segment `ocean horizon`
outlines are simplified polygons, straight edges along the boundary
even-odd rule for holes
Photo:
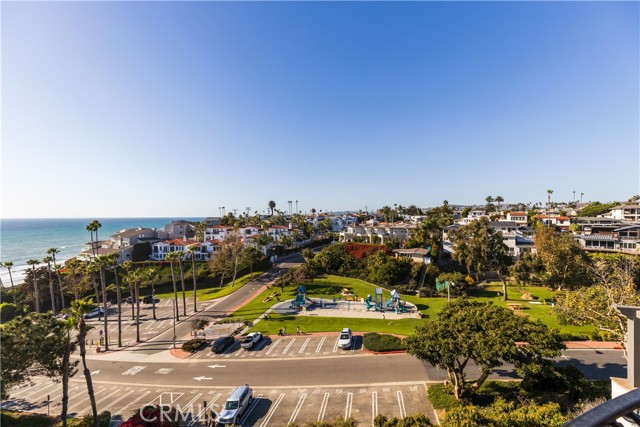
[[[205,217],[147,217],[143,218],[0,218],[0,262],[12,261],[14,265],[11,270],[14,284],[22,283],[27,260],[32,259],[42,260],[46,256],[48,248],[56,248],[61,251],[56,257],[56,261],[61,264],[79,254],[85,245],[91,241],[90,234],[86,229],[87,224],[96,219],[103,225],[98,232],[99,239],[104,240],[122,229],[140,227],[163,229],[165,225],[177,220],[200,221]],[[0,276],[3,287],[10,287],[10,278],[6,268],[0,268]]]

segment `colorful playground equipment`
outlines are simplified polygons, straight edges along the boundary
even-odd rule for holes
[[[303,307],[307,307],[315,302],[307,297],[306,288],[303,284],[298,287],[297,294],[295,299],[291,301],[290,308],[293,309],[300,309]]]
[[[381,311],[390,310],[394,310],[397,314],[402,313],[406,313],[407,309],[406,304],[401,301],[399,293],[395,289],[391,291],[391,296],[387,303],[383,305],[382,293],[376,292],[372,301],[372,295],[368,295],[364,302],[367,310]]]

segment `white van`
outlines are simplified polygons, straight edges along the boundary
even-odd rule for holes
[[[353,337],[350,328],[343,328],[340,334],[340,336],[338,342],[338,347],[342,349],[347,349],[351,348],[352,344]]]

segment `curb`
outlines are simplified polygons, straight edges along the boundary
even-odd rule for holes
[[[192,355],[192,353],[187,352],[177,348],[175,349],[171,349],[170,352],[171,356],[175,357],[179,359],[185,359]]]

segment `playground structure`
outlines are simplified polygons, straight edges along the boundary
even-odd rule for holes
[[[290,302],[290,308],[293,309],[299,310],[303,308],[306,308],[315,303],[314,301],[307,297],[306,287],[304,285],[300,285],[297,290],[297,294],[295,298]]]
[[[407,313],[407,308],[406,303],[402,302],[399,294],[395,289],[391,291],[391,297],[383,307],[383,301],[381,289],[377,287],[373,301],[372,300],[372,296],[368,295],[364,302],[367,310],[382,311],[380,312],[387,310],[396,312],[396,314],[403,313]],[[380,289],[380,292],[377,290]]]

